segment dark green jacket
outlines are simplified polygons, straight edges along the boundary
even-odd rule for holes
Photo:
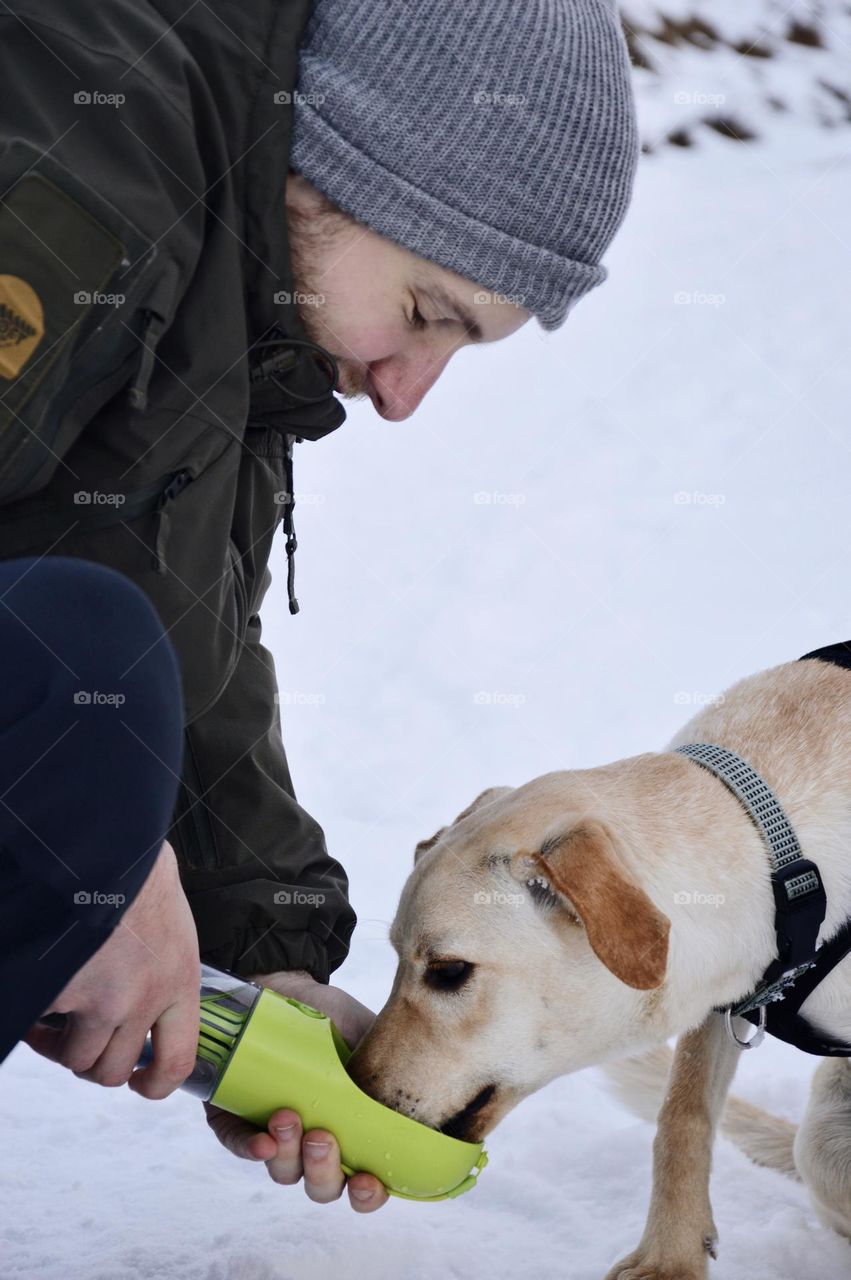
[[[293,438],[316,439],[342,424],[346,413],[331,393],[328,365],[308,346],[294,306],[284,201],[298,48],[311,0],[74,0],[9,0],[0,15],[0,557],[59,553],[104,562],[136,581],[153,601],[181,660],[187,725],[185,761],[172,838],[206,961],[243,973],[305,967],[322,981],[345,957],[354,921],[343,870],[327,853],[322,831],[295,799],[281,739],[273,662],[261,643],[260,606],[271,580],[267,566],[276,528],[290,516],[287,452]]]

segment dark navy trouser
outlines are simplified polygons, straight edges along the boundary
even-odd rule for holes
[[[183,716],[179,674],[175,653],[150,602],[132,582],[109,568],[78,559],[53,557],[0,561],[0,1062],[108,937],[150,873],[171,819],[181,767]]]

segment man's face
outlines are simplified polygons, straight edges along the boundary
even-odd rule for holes
[[[378,414],[389,421],[400,421],[411,415],[443,371],[455,351],[471,343],[497,341],[512,334],[530,319],[530,313],[516,303],[496,298],[476,284],[417,255],[340,214],[300,175],[290,172],[286,196],[293,272],[300,317],[309,337],[337,357],[340,373],[337,391],[347,398],[370,397]]]

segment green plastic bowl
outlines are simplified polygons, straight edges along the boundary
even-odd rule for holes
[[[348,1176],[361,1170],[375,1175],[392,1195],[413,1200],[442,1200],[462,1195],[476,1184],[478,1174],[488,1161],[482,1143],[469,1143],[444,1135],[377,1102],[358,1087],[344,1068],[352,1053],[329,1017],[300,1001],[263,989],[241,1033],[210,1102],[264,1129],[275,1110],[288,1107],[299,1113],[305,1130],[321,1128],[334,1134],[340,1146],[342,1167]]]

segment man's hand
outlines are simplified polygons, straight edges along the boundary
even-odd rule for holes
[[[200,965],[197,935],[189,906],[181,885],[175,855],[169,843],[164,842],[149,876],[109,938],[60,993],[45,1014],[66,1014],[61,1030],[37,1024],[24,1038],[31,1048],[89,1080],[109,1087],[130,1082],[131,1089],[149,1099],[161,1099],[173,1092],[194,1069],[198,1037]],[[153,1039],[153,1063],[133,1073],[149,1030]]]
[[[223,1145],[237,1156],[266,1163],[269,1174],[276,1183],[295,1184],[303,1177],[307,1196],[320,1204],[338,1200],[346,1184],[351,1207],[361,1213],[373,1212],[387,1201],[388,1194],[379,1180],[367,1173],[357,1173],[347,1180],[341,1167],[339,1147],[333,1135],[317,1129],[303,1134],[300,1116],[292,1110],[280,1110],[270,1117],[267,1133],[257,1129],[240,1118],[208,1105],[206,1109],[209,1124]],[[299,971],[252,976],[251,980],[284,995],[298,999],[328,1015],[337,1026],[347,1043],[354,1048],[374,1019],[374,1014],[343,990],[316,982],[309,974]]]

